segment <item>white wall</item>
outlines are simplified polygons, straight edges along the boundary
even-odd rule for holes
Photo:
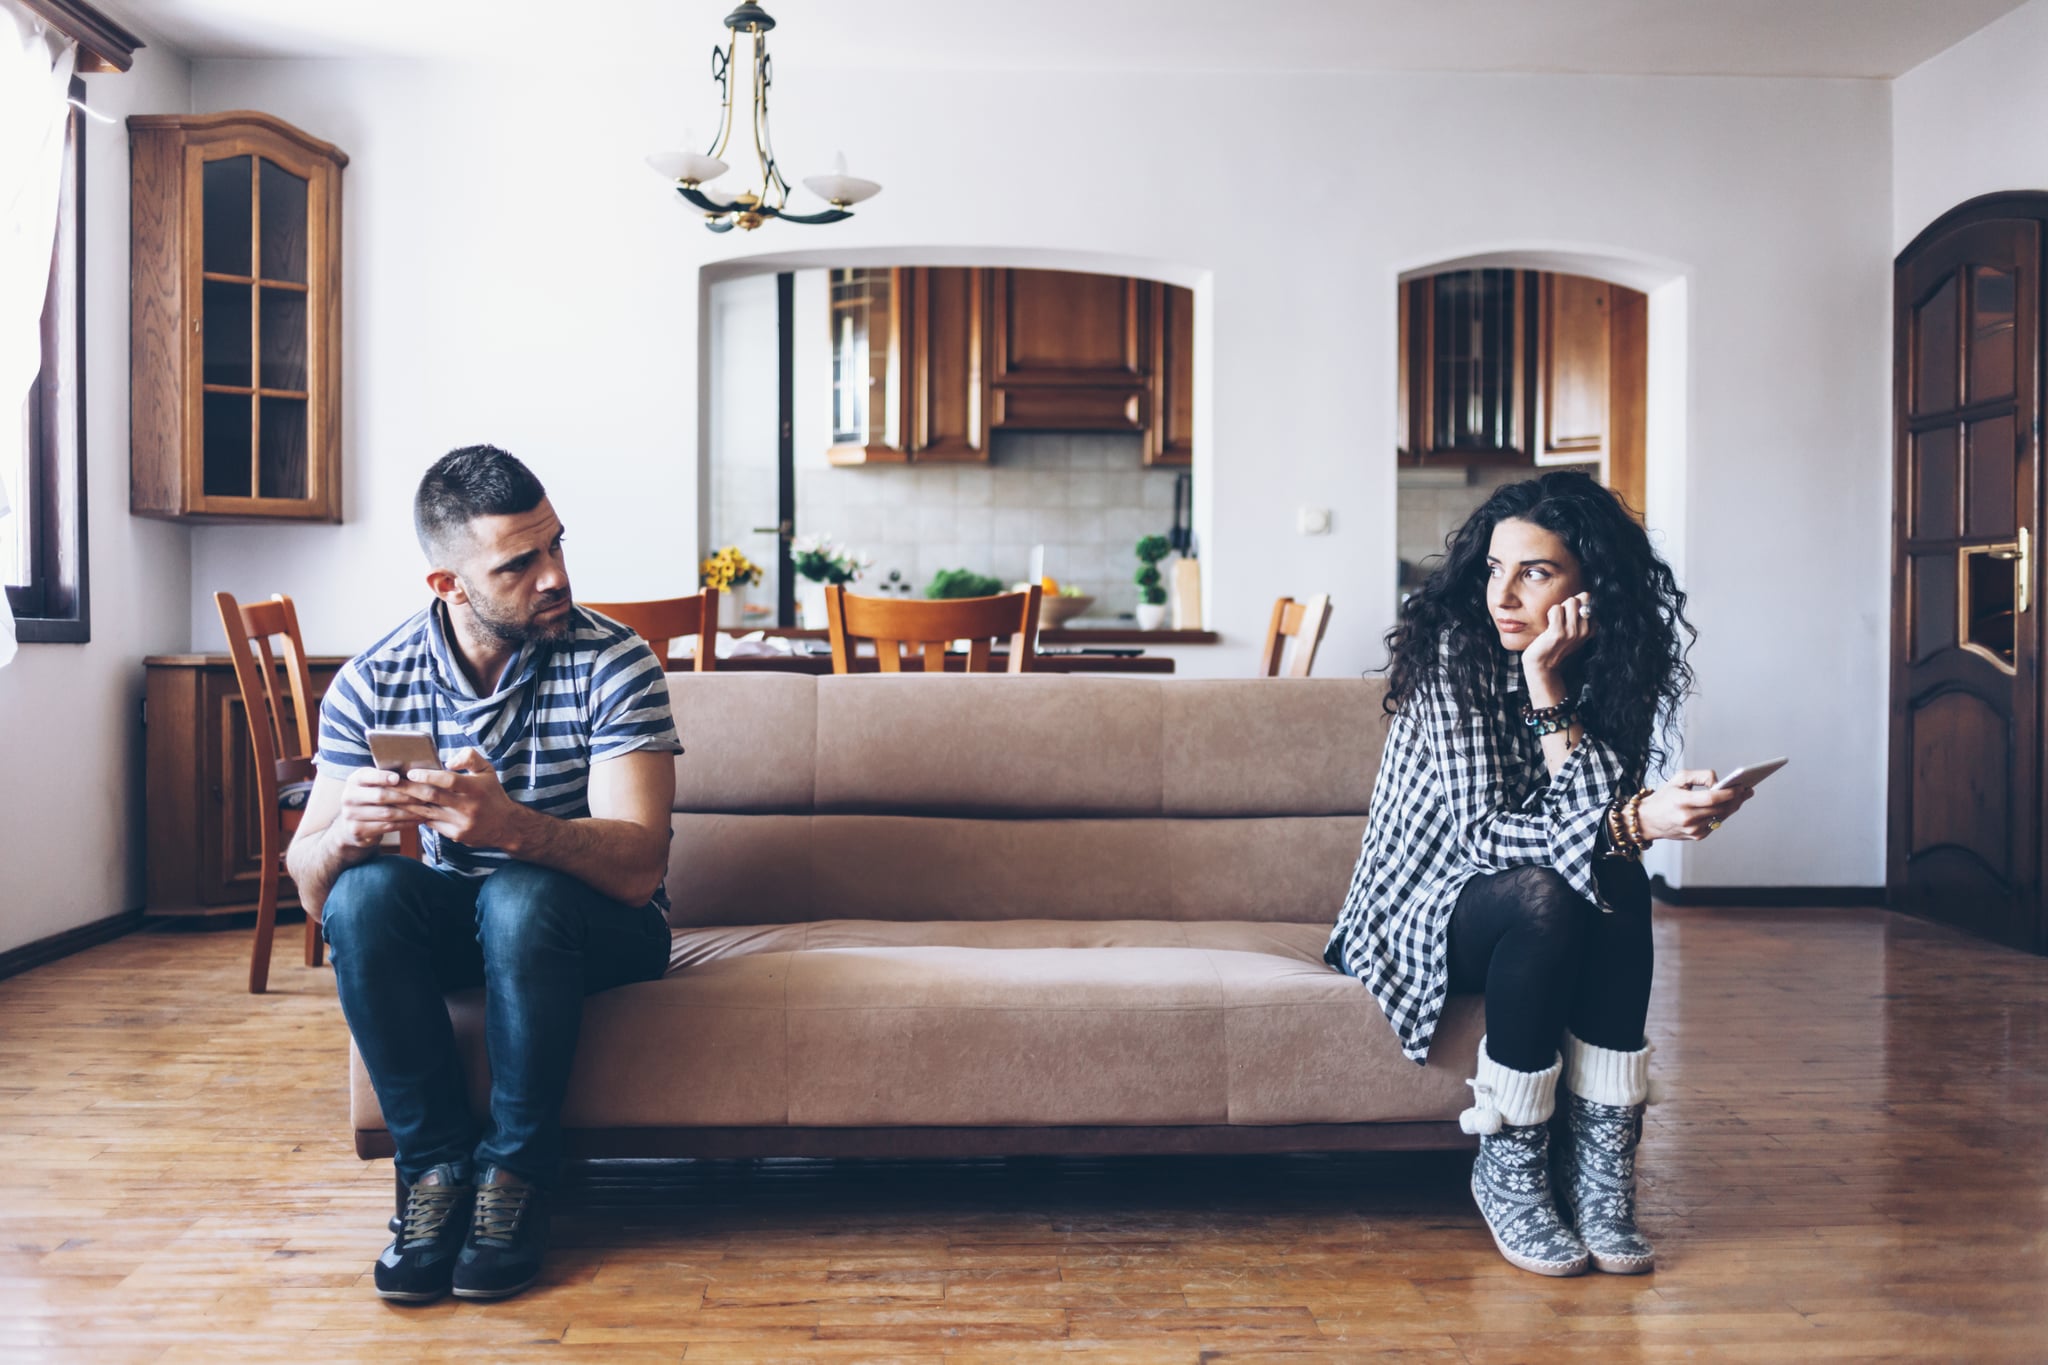
[[[83,645],[27,644],[0,674],[0,736],[6,777],[0,784],[0,952],[140,905],[142,897],[142,661],[144,654],[185,649],[192,595],[185,528],[128,516],[129,167],[126,130],[87,120],[85,319],[91,642]],[[152,41],[127,74],[86,77],[88,104],[109,115],[187,111],[190,87],[188,63]]]
[[[2032,0],[1893,82],[1893,250],[1902,250],[1918,232],[1947,210],[1971,198],[2000,190],[2048,190],[2048,81],[2048,0]]]
[[[945,251],[1099,253],[1198,285],[1201,307],[1198,525],[1211,578],[1206,599],[1225,646],[1176,652],[1184,673],[1246,674],[1273,595],[1327,589],[1337,606],[1318,672],[1345,674],[1377,665],[1395,597],[1395,283],[1401,268],[1496,249],[1576,251],[1675,262],[1689,307],[1683,524],[1662,528],[1687,554],[1703,692],[1691,715],[1689,758],[1722,767],[1783,750],[1799,762],[1773,785],[1747,830],[1686,851],[1681,874],[1691,884],[1877,884],[1882,874],[1890,168],[1888,88],[1875,82],[1401,74],[1279,76],[807,72],[792,41],[778,51],[776,131],[785,165],[803,174],[841,148],[888,189],[847,224],[712,236],[638,162],[709,119],[711,87],[685,62],[637,81],[605,62],[540,72],[374,62],[196,64],[194,108],[262,107],[346,148],[347,524],[335,529],[196,529],[190,614],[195,645],[217,643],[205,594],[293,592],[316,650],[359,648],[419,600],[407,502],[419,469],[452,444],[492,438],[533,462],[572,526],[603,526],[571,545],[580,593],[632,596],[695,551],[700,266],[754,252],[896,249],[941,262]],[[1333,508],[1335,534],[1304,540],[1293,529],[1302,504]],[[1261,208],[1234,197],[1223,168],[1242,168]]]

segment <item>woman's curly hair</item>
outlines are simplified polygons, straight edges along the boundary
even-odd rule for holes
[[[1486,601],[1487,562],[1493,530],[1502,520],[1519,519],[1557,534],[1578,561],[1593,610],[1594,633],[1570,661],[1575,681],[1585,680],[1576,711],[1586,729],[1615,749],[1635,772],[1662,765],[1674,731],[1678,703],[1692,690],[1694,676],[1685,655],[1697,633],[1683,613],[1688,598],[1619,497],[1582,472],[1562,470],[1501,487],[1446,541],[1446,555],[1422,588],[1408,599],[1399,622],[1387,635],[1390,684],[1384,706],[1390,714],[1441,674],[1459,707],[1476,710],[1489,704],[1501,649]]]

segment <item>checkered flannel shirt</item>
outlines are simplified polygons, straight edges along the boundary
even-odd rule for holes
[[[1475,876],[1533,864],[1554,867],[1580,895],[1599,904],[1595,860],[1607,854],[1604,812],[1619,793],[1636,791],[1640,778],[1608,744],[1587,733],[1555,776],[1548,774],[1540,743],[1519,715],[1524,698],[1518,660],[1503,652],[1489,704],[1468,711],[1460,707],[1442,675],[1407,701],[1391,722],[1358,863],[1325,955],[1332,965],[1361,980],[1378,1000],[1410,1060],[1423,1064],[1448,993],[1447,930],[1451,912],[1464,886]]]

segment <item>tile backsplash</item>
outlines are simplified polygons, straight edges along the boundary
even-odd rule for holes
[[[1135,541],[1147,533],[1165,534],[1171,526],[1176,469],[1144,467],[1140,438],[1134,435],[999,432],[993,435],[988,465],[833,466],[798,461],[796,506],[798,533],[823,534],[873,557],[875,566],[859,585],[861,592],[880,592],[892,572],[918,597],[939,570],[963,568],[1000,578],[1006,586],[1024,579],[1033,545],[1044,544],[1046,573],[1095,597],[1089,620],[1130,614],[1137,604]]]
[[[1546,471],[1521,464],[1517,466],[1447,466],[1400,469],[1397,478],[1397,547],[1402,561],[1422,568],[1425,561],[1443,554],[1445,540],[1502,485],[1531,479]],[[1581,467],[1598,477],[1598,465]]]

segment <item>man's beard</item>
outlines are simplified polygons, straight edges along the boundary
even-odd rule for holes
[[[513,645],[557,641],[567,637],[573,625],[573,613],[565,613],[555,621],[541,621],[538,614],[572,600],[566,590],[560,597],[537,606],[535,615],[523,619],[499,613],[494,605],[474,592],[468,592],[470,610],[478,630],[499,643]]]

